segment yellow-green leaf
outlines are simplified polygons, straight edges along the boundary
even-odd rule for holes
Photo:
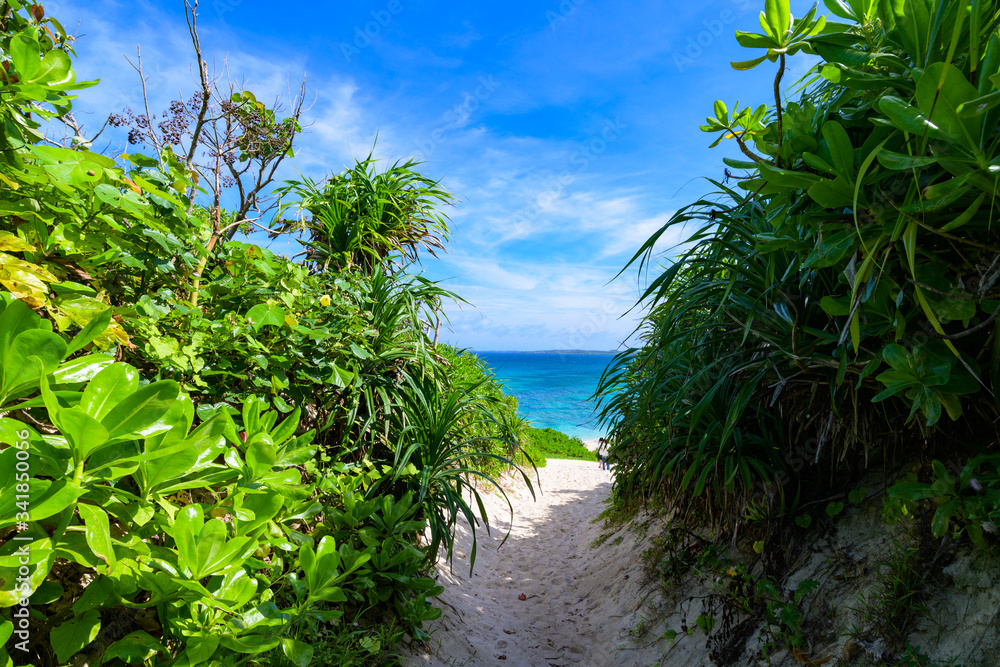
[[[11,232],[5,231],[0,231],[0,251],[15,252],[31,251],[36,248]]]

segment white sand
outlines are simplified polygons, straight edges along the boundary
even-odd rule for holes
[[[641,591],[640,551],[633,534],[623,530],[594,550],[589,545],[602,534],[602,522],[592,523],[604,508],[611,489],[611,472],[600,470],[596,462],[552,460],[540,471],[542,492],[535,503],[521,484],[510,495],[515,511],[513,530],[505,545],[498,550],[509,525],[509,510],[500,496],[485,497],[493,528],[491,537],[480,527],[478,552],[474,573],[470,578],[467,555],[472,544],[466,525],[460,528],[453,573],[442,563],[439,580],[446,590],[438,599],[444,613],[441,619],[428,625],[433,637],[427,646],[416,647],[405,658],[407,665],[624,665],[657,663],[664,646],[637,647],[628,632],[638,624],[641,600],[649,591]]]
[[[606,506],[601,502],[611,493],[611,476],[594,462],[552,460],[540,472],[543,493],[536,503],[522,486],[510,495],[516,511],[512,534],[501,550],[496,550],[508,527],[506,505],[499,496],[484,496],[493,527],[492,537],[481,530],[475,574],[470,577],[467,556],[471,543],[467,526],[460,527],[454,573],[442,564],[439,580],[447,588],[438,600],[445,614],[430,626],[431,642],[404,650],[404,663],[410,667],[471,665],[552,666],[702,667],[713,663],[702,631],[668,641],[663,631],[681,629],[683,616],[690,621],[701,611],[701,601],[716,585],[712,577],[700,578],[693,571],[669,599],[659,593],[657,584],[644,582],[641,553],[666,526],[661,519],[651,520],[644,535],[623,527],[594,549],[588,546],[603,534],[601,522],[591,523]],[[852,564],[884,561],[888,542],[900,539],[887,533],[880,517],[881,502],[872,501],[860,508],[847,508],[833,532],[817,532],[783,580],[790,591],[807,576],[827,584],[810,597],[808,634],[812,657],[845,656],[849,638],[830,633],[831,627],[849,628],[861,621],[851,609],[857,606],[860,593],[877,585],[874,567],[866,577],[844,576]],[[984,565],[966,548],[946,570],[955,580],[944,588],[932,586],[927,599],[934,616],[916,620],[910,640],[942,663],[952,656],[964,657],[975,645],[983,657],[965,665],[1000,665],[1000,640],[986,632],[996,619],[1000,578],[993,559]],[[740,667],[798,664],[783,650],[769,662],[761,660],[763,619],[758,619],[758,626],[730,664]],[[855,656],[845,664],[876,664],[885,644],[855,642]]]

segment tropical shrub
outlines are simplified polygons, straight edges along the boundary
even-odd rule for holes
[[[90,343],[112,318],[107,310],[68,344],[19,299],[8,300],[0,317],[3,340],[3,409],[22,415],[22,419],[3,417],[4,469],[8,477],[0,504],[0,528],[9,534],[4,546],[4,585],[0,604],[15,611],[3,624],[18,635],[17,657],[42,664],[63,664],[86,648],[104,659],[148,659],[159,654],[191,665],[211,661],[214,655],[258,652],[282,645],[287,654],[309,653],[309,647],[288,636],[293,626],[319,602],[337,602],[344,594],[334,585],[360,564],[361,557],[337,558],[321,570],[314,563],[310,544],[288,539],[321,510],[296,467],[313,457],[312,432],[297,436],[298,412],[278,423],[276,412],[262,412],[259,400],[247,400],[238,421],[221,409],[192,430],[195,407],[171,379],[142,384],[137,370],[106,355],[92,354],[66,361],[66,356]],[[271,586],[284,575],[286,561],[311,575],[309,594],[297,607],[277,608]],[[156,608],[157,615],[138,620],[143,611]]]
[[[437,352],[444,361],[444,373],[450,386],[470,396],[486,407],[492,419],[486,420],[470,418],[462,425],[467,434],[479,439],[480,447],[485,451],[511,457],[521,465],[544,466],[545,458],[530,437],[531,430],[526,420],[519,415],[517,398],[505,393],[503,385],[486,363],[472,352],[447,345],[438,345]],[[492,475],[501,473],[505,465],[494,459],[476,461],[473,465],[482,466],[482,470]],[[513,449],[500,437],[507,433],[519,447]]]
[[[714,180],[715,193],[679,210],[631,260],[645,265],[654,244],[666,229],[683,225],[692,232],[683,254],[651,283],[644,297],[651,310],[642,327],[643,346],[618,355],[602,382],[603,416],[612,427],[621,498],[675,497],[682,506],[704,505],[727,527],[738,525],[750,500],[767,504],[773,517],[790,508],[798,497],[896,453],[963,450],[996,441],[998,358],[997,305],[997,170],[1000,163],[1000,13],[991,2],[824,0],[836,21],[817,16],[815,6],[804,18],[793,18],[787,0],[768,0],[760,18],[763,33],[736,32],[739,44],[755,51],[753,59],[732,64],[738,70],[775,62],[774,105],[729,107],[720,100],[701,129],[735,141],[746,159],[725,159],[735,187]],[[797,85],[799,98],[785,101],[780,92],[787,58],[801,51],[820,60]]]
[[[536,451],[548,458],[597,461],[596,452],[587,448],[580,438],[568,436],[561,432],[551,428],[530,428],[528,432],[531,450]]]
[[[473,479],[492,485],[491,473],[519,457],[516,432],[490,412],[490,404],[456,388],[434,350],[441,300],[453,296],[431,281],[406,273],[417,247],[433,247],[447,236],[446,218],[431,208],[451,197],[406,165],[385,180],[364,160],[350,173],[371,176],[371,189],[357,196],[356,180],[335,177],[314,187],[365,221],[382,210],[395,231],[370,226],[335,263],[309,256],[299,263],[232,237],[254,226],[282,233],[288,222],[264,217],[280,209],[270,180],[297,135],[299,104],[286,116],[261,104],[249,91],[220,91],[205,75],[196,101],[173,104],[165,125],[125,110],[110,120],[128,131],[130,144],[154,148],[155,157],[132,152],[118,161],[93,152],[70,114],[72,95],[71,39],[40,6],[9,2],[0,21],[0,46],[9,57],[0,78],[0,112],[5,118],[0,176],[0,459],[0,638],[15,651],[0,654],[0,664],[111,664],[213,665],[311,663],[318,631],[344,619],[422,637],[422,623],[439,614],[427,600],[441,591],[431,577],[440,546],[451,548],[457,515],[488,521],[480,501],[473,507],[464,495]],[[39,143],[43,119],[62,120],[75,131],[63,146]],[[205,71],[196,30],[197,4],[186,4],[200,73]],[[225,188],[239,190],[235,210],[221,208]],[[305,185],[290,184],[285,196],[308,191]],[[310,230],[308,242],[322,245],[322,232]],[[336,636],[354,636],[341,623]]]

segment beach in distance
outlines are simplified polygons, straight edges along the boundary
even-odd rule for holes
[[[537,428],[551,428],[582,440],[592,449],[596,448],[596,441],[605,434],[594,413],[595,403],[592,399],[603,371],[614,355],[613,351],[554,350],[550,351],[474,351],[476,355],[483,360],[503,383],[507,391],[518,399],[520,413]]]

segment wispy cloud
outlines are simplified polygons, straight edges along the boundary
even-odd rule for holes
[[[755,103],[769,101],[773,71],[731,72],[728,61],[746,59],[731,37],[733,29],[756,29],[754,18],[762,2],[743,0],[682,4],[643,0],[625,5],[606,0],[536,2],[513,0],[503,5],[385,0],[374,4],[314,3],[301,11],[282,13],[263,0],[218,0],[203,7],[202,40],[210,63],[228,63],[232,73],[265,100],[286,92],[305,76],[312,105],[302,118],[308,127],[282,177],[322,176],[371,151],[388,162],[417,155],[426,161],[420,169],[459,196],[452,217],[451,254],[425,264],[426,275],[444,282],[477,307],[451,308],[453,342],[481,348],[613,348],[633,331],[640,313],[632,309],[643,285],[634,268],[612,280],[646,239],[665,225],[673,212],[710,188],[698,176],[721,176],[723,151],[708,151],[710,140],[696,129],[717,98]],[[103,78],[101,86],[80,93],[79,117],[95,129],[110,112],[142,102],[137,75],[125,60],[140,43],[154,112],[195,89],[187,30],[178,4],[95,0],[89,3],[61,3],[64,25],[79,23],[85,36],[77,43],[79,78]],[[654,250],[665,263],[691,230],[679,225],[666,231]],[[675,57],[687,57],[688,40],[708,31],[712,45],[680,69]],[[807,6],[804,0],[792,0],[795,14]],[[346,58],[341,45],[354,49]]]

